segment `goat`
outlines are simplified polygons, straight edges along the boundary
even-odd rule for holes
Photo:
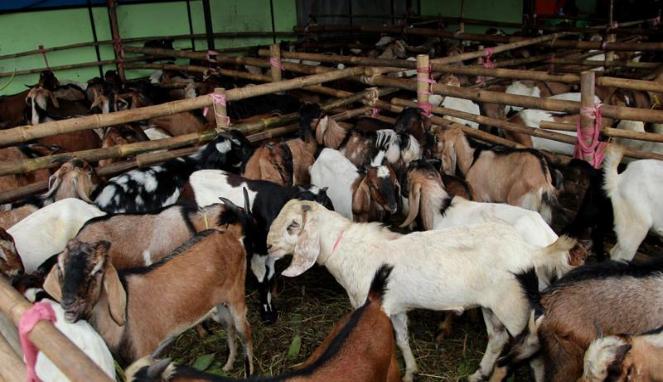
[[[390,231],[375,223],[353,223],[344,217],[313,202],[292,200],[286,204],[270,228],[267,240],[269,255],[277,259],[289,254],[294,255],[291,264],[282,274],[287,277],[298,276],[317,263],[324,265],[346,291],[354,308],[365,300],[373,270],[386,261],[395,267],[391,277],[390,288],[383,301],[383,309],[391,318],[396,332],[397,342],[405,358],[406,369],[405,380],[410,382],[417,369],[415,360],[409,345],[407,326],[407,311],[415,308],[461,311],[468,308],[481,306],[490,337],[480,368],[470,379],[476,381],[489,374],[501,349],[506,343],[508,336],[520,333],[526,327],[529,304],[514,274],[521,272],[534,266],[564,270],[570,268],[568,251],[574,246],[574,241],[563,237],[547,248],[538,248],[526,243],[514,229],[504,224],[490,223],[467,228],[458,228],[401,235]]]
[[[241,229],[230,226],[226,231],[210,230],[203,231],[174,251],[170,255],[148,267],[138,268],[118,272],[110,260],[108,253],[111,243],[105,241],[87,243],[71,240],[46,279],[43,288],[61,304],[68,322],[75,322],[86,318],[105,340],[112,352],[128,363],[159,350],[165,343],[210,315],[226,327],[230,353],[224,369],[229,371],[233,365],[236,352],[234,338],[236,329],[244,346],[245,366],[248,376],[253,372],[251,329],[246,318],[245,287],[246,255],[240,239]]]
[[[382,153],[388,162],[398,170],[405,168],[413,161],[421,159],[422,155],[422,151],[419,142],[411,134],[399,134],[391,129],[377,130],[376,145],[378,151],[376,157]]]
[[[630,261],[634,256],[640,244],[650,230],[659,236],[663,236],[663,204],[658,196],[658,192],[661,188],[661,181],[663,177],[663,162],[656,160],[640,160],[631,162],[623,173],[619,174],[617,168],[623,156],[623,147],[616,145],[610,145],[606,151],[603,167],[605,182],[603,188],[606,194],[610,198],[614,215],[614,230],[617,237],[617,242],[610,252],[611,259]]]
[[[28,204],[12,209],[8,211],[0,211],[0,228],[5,229],[5,230],[16,224],[34,212],[38,210],[38,207],[32,204]]]
[[[588,231],[591,231],[591,246],[592,252],[596,254],[597,258],[602,259],[605,257],[604,248],[604,238],[612,231],[614,218],[612,205],[606,193],[603,189],[604,179],[603,172],[594,168],[594,167],[584,160],[573,159],[567,166],[568,169],[572,169],[580,173],[580,181],[587,181],[588,185],[584,192],[579,192],[582,198],[580,205],[574,218],[563,230],[562,233],[577,239],[582,239],[586,236]]]
[[[209,229],[239,222],[247,234],[244,239],[245,249],[250,250],[255,228],[241,210],[234,205],[212,204],[199,209],[182,205],[173,205],[152,213],[140,214],[118,214],[101,216],[88,220],[76,235],[76,239],[83,242],[94,242],[105,240],[113,242],[113,246],[109,249],[108,254],[115,268],[119,270],[151,265],[166,256],[197,233]]]
[[[88,203],[93,203],[90,196],[98,186],[99,180],[94,169],[86,161],[78,159],[71,159],[62,165],[49,179],[49,190],[41,197],[45,205],[67,198],[78,198]]]
[[[514,149],[495,146],[491,148],[483,146],[472,147],[463,132],[458,127],[437,132],[436,156],[442,160],[442,166],[445,173],[454,175],[457,167],[470,185],[478,201],[485,202],[503,202],[539,212],[548,224],[552,219],[552,208],[556,201],[556,190],[552,183],[552,176],[546,160],[539,151],[528,149]]]
[[[345,141],[349,130],[344,128],[335,120],[326,115],[320,117],[316,124],[315,133],[317,143],[326,147],[338,150]]]
[[[145,132],[141,128],[128,125],[122,125],[118,126],[112,126],[107,128],[102,138],[102,148],[105,148],[125,144],[148,141],[149,139]],[[99,167],[104,167],[117,161],[117,159],[112,159],[103,159],[99,161]]]
[[[354,218],[360,221],[381,220],[388,214],[393,214],[398,211],[400,196],[400,186],[395,173],[390,166],[377,163],[364,170],[358,170],[343,154],[336,150],[324,148],[316,161],[310,169],[312,183],[320,187],[327,187],[327,193],[333,204],[335,210],[348,219]]]
[[[14,239],[4,228],[0,228],[0,273],[10,278],[16,277],[24,273],[24,268],[22,260],[17,251]]]
[[[37,267],[50,257],[61,252],[65,247],[68,241],[76,235],[85,222],[95,217],[106,214],[95,206],[74,198],[67,198],[44,207],[36,211],[7,230],[10,235],[14,238],[18,252],[21,257],[26,273],[33,273]]]
[[[663,143],[659,142],[642,141],[625,138],[615,138],[614,142],[620,145],[634,149],[649,152],[659,153],[659,154],[663,153]],[[631,131],[646,133],[644,121],[622,120],[617,124],[616,128]]]
[[[316,348],[306,361],[294,370],[278,376],[253,378],[249,380],[270,381],[343,381],[368,382],[400,382],[400,377],[396,357],[392,325],[389,319],[380,308],[391,268],[383,265],[374,276],[367,298],[362,306],[341,318],[321,344]],[[125,373],[127,382],[192,381],[229,381],[231,380],[199,372],[193,369],[172,363],[168,360],[157,361],[150,358],[144,358],[131,365]]]
[[[528,290],[527,294],[534,309],[527,330],[516,338],[513,345],[499,360],[497,371],[528,359],[536,361],[535,375],[537,381],[547,381],[551,382],[575,380],[582,375],[583,356],[593,340],[603,335],[616,335],[622,333],[641,333],[663,326],[663,311],[659,308],[663,303],[663,296],[660,292],[663,287],[663,261],[657,260],[644,264],[624,263],[611,261],[583,266],[571,271],[541,293],[538,293],[536,275],[532,272],[518,280]]]
[[[177,136],[192,133],[202,132],[207,129],[208,122],[200,112],[201,111],[194,111],[190,112],[183,112],[165,116],[156,117],[149,120],[148,123],[149,127],[153,128],[157,128],[167,133],[172,136]]]
[[[319,122],[323,112],[317,104],[305,104],[300,108],[299,137],[276,144],[267,143],[257,149],[247,163],[243,176],[249,179],[271,181],[282,186],[289,186],[311,184],[308,169],[314,162],[318,144],[311,130],[315,130],[314,122]]]
[[[427,118],[423,118],[419,109],[409,107],[411,108],[405,108],[399,115],[394,125],[394,130],[398,133],[406,133],[415,137],[419,143],[428,148],[428,135],[427,131],[430,126],[430,122]]]
[[[102,210],[113,213],[128,212],[134,213],[152,211],[175,203],[180,196],[181,192],[191,173],[197,170],[209,168],[241,169],[250,155],[252,150],[248,141],[240,132],[234,130],[228,133],[222,133],[213,141],[202,147],[195,153],[186,157],[173,159],[161,164],[142,169],[136,169],[112,178],[108,182],[97,194],[95,202]]]
[[[433,106],[440,106],[449,109],[456,110],[475,115],[481,115],[480,106],[476,103],[468,99],[446,96],[440,102],[434,103],[429,99]],[[447,75],[438,81],[438,82],[448,86],[460,87],[461,84],[457,76],[451,75]],[[479,129],[479,123],[452,116],[445,116],[444,118],[470,127],[475,129]]]
[[[640,335],[626,335],[602,337],[594,340],[585,353],[584,362],[584,372],[579,382],[627,381],[640,382],[658,381],[663,380],[663,365],[660,361],[663,357],[663,326]]]
[[[283,206],[290,200],[295,199],[316,201],[333,210],[332,201],[327,197],[326,190],[314,186],[300,187],[284,187],[268,181],[251,180],[219,170],[203,170],[192,173],[189,181],[195,200],[196,205],[201,208],[217,203],[220,197],[227,198],[230,202],[240,205],[245,204],[246,212],[252,215],[257,225],[253,230],[253,252],[247,250],[251,258],[251,271],[258,281],[259,294],[261,305],[261,317],[265,322],[274,323],[277,317],[277,311],[272,302],[271,293],[271,288],[276,275],[275,262],[267,256],[266,239],[269,228]]]
[[[22,124],[25,120],[26,111],[27,107],[25,103],[25,99],[30,90],[29,89],[12,95],[6,95],[0,96],[0,119],[3,129],[14,127]]]
[[[49,176],[48,169],[37,170],[37,171],[24,174],[16,174],[0,176],[0,191],[8,191],[39,181],[46,180]],[[17,160],[22,160],[37,156],[39,154],[31,148],[35,145],[22,145],[17,147],[8,147],[0,149],[0,161],[7,162]]]

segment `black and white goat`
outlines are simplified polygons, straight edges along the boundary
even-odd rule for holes
[[[189,156],[170,160],[162,164],[142,169],[136,169],[110,179],[106,185],[98,191],[95,201],[96,205],[103,210],[110,213],[141,212],[156,210],[175,203],[179,199],[183,187],[193,172],[202,169],[234,169],[241,170],[252,153],[252,149],[247,139],[238,130],[220,134],[216,139],[203,147],[197,152]]]
[[[284,187],[272,182],[260,180],[251,180],[220,170],[201,170],[193,173],[189,181],[197,205],[202,208],[218,203],[220,196],[238,205],[245,205],[248,213],[252,215],[256,226],[252,236],[253,253],[247,248],[248,255],[251,256],[251,270],[258,281],[258,286],[261,303],[261,316],[263,320],[272,323],[277,319],[277,311],[271,300],[271,287],[275,278],[275,260],[267,256],[266,239],[269,228],[283,206],[290,200],[295,199],[316,201],[333,210],[332,201],[327,197],[326,190],[313,186]]]

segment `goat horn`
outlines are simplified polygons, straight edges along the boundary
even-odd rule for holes
[[[409,211],[405,221],[399,226],[402,228],[408,226],[415,220],[419,213],[420,204],[421,184],[416,182],[415,184],[411,184],[410,195]]]
[[[49,187],[47,193],[43,194],[42,197],[44,199],[50,198],[55,192],[59,187],[62,181],[62,179],[59,172],[56,172],[56,173],[50,176],[49,179]]]
[[[79,182],[77,178],[74,178],[73,182],[74,182],[75,189],[77,194],[80,199],[88,203],[93,204],[93,202],[89,197],[83,188],[83,183]]]

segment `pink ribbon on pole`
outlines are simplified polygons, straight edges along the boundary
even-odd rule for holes
[[[580,116],[578,120],[576,128],[577,132],[577,138],[573,157],[584,160],[585,156],[591,156],[592,160],[590,163],[593,167],[598,169],[600,167],[605,155],[605,150],[607,147],[607,142],[602,142],[599,140],[600,132],[602,125],[602,115],[601,110],[602,104],[598,104],[592,107],[583,107],[580,111],[580,115],[594,119],[594,125],[591,134],[585,134],[581,128]],[[587,138],[591,138],[591,142],[589,145],[584,142]]]
[[[432,114],[432,104],[429,102],[420,102],[419,101],[418,106],[422,111],[426,117],[430,117]]]
[[[19,338],[24,354],[24,359],[27,369],[27,382],[41,382],[37,376],[35,371],[35,367],[38,351],[37,347],[28,339],[28,335],[39,321],[46,320],[52,322],[56,322],[56,316],[50,304],[46,301],[42,301],[34,304],[33,306],[24,312],[19,321]]]
[[[371,107],[371,112],[370,116],[373,118],[377,117],[379,114],[379,108],[375,107],[373,107],[372,109]]]
[[[495,64],[493,60],[494,48],[491,47],[489,48],[484,49],[485,53],[485,57],[484,62],[483,64],[484,68],[495,68]]]
[[[271,66],[283,71],[284,69],[283,64],[282,66],[281,60],[275,57],[271,57],[269,60],[269,62]]]

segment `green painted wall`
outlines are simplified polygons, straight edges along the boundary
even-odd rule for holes
[[[464,0],[463,17],[474,19],[501,21],[510,22],[522,22],[523,0]],[[460,16],[461,0],[421,0],[421,7],[422,15],[431,16],[439,16],[456,17]],[[474,33],[485,31],[486,27],[480,26],[466,25],[466,31]]]
[[[5,14],[0,16],[0,55],[35,49],[40,44],[49,47],[89,41],[93,41],[87,8],[62,10]],[[189,33],[186,4],[182,1],[145,4],[124,5],[118,6],[118,24],[123,38],[185,34]],[[271,22],[269,0],[210,0],[214,32],[271,31]],[[47,53],[49,65],[53,66],[96,61],[94,47]],[[296,0],[274,0],[276,31],[291,31],[296,22]],[[44,67],[42,56],[29,56],[15,59],[0,60],[0,72]],[[39,75],[16,76],[11,82],[9,78],[0,78],[0,94],[13,94],[24,89],[24,84],[34,84]],[[216,39],[215,44],[217,49],[272,43],[271,37],[258,38]],[[93,11],[99,41],[111,39],[107,8],[95,7]],[[55,72],[59,79],[85,81],[99,74],[97,67]],[[205,33],[202,1],[194,0],[191,4],[194,33]],[[115,58],[111,46],[101,46],[101,60]],[[176,48],[190,48],[190,40],[176,40]],[[132,71],[127,74],[131,78],[147,75],[149,71]],[[205,40],[196,40],[196,50],[207,49]],[[115,66],[106,66],[104,70],[111,69]]]

